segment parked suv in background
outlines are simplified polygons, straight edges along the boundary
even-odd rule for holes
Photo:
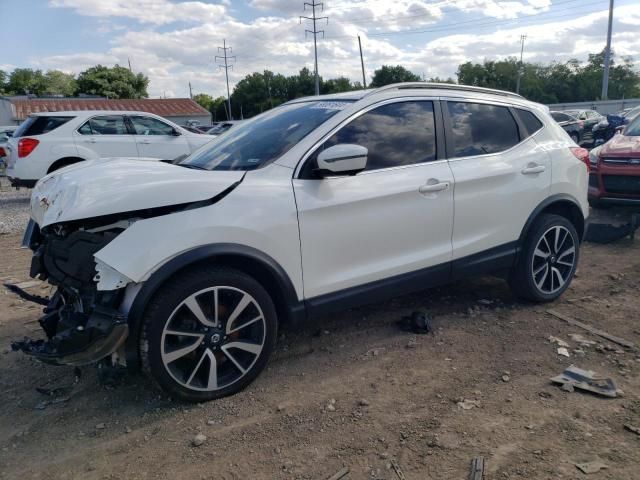
[[[550,113],[552,117],[569,135],[576,144],[580,144],[583,138],[585,129],[584,128],[584,122],[564,112],[552,111]]]
[[[75,111],[71,112],[51,112],[32,114],[18,128],[8,142],[9,153],[7,175],[14,186],[24,186],[31,187],[43,176],[65,166],[87,160],[116,157],[143,158],[166,160],[174,160],[184,158],[206,143],[212,141],[210,137],[189,132],[181,127],[161,117],[144,112],[102,111]]]
[[[411,83],[385,86],[380,89],[297,99],[246,121],[178,164],[116,160],[108,164],[73,166],[40,180],[31,198],[31,222],[24,239],[34,252],[30,275],[47,280],[57,288],[41,321],[47,341],[18,341],[13,347],[48,362],[77,365],[98,361],[112,354],[131,368],[143,368],[173,397],[199,402],[234,393],[249,384],[264,367],[275,344],[279,325],[485,273],[503,273],[516,296],[541,303],[554,300],[566,290],[575,272],[587,211],[588,157],[551,118],[545,107],[511,93],[454,85]]]
[[[640,205],[640,116],[636,116],[629,125],[622,127],[622,131],[616,134],[605,144],[590,151],[591,167],[591,173],[589,179],[589,201],[594,206],[599,206],[610,204]]]

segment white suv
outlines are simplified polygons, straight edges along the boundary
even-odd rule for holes
[[[167,160],[171,161],[184,158],[212,139],[205,135],[195,134],[161,117],[149,113],[134,111],[72,111],[68,112],[51,112],[32,114],[18,128],[8,142],[9,153],[7,175],[14,186],[33,187],[38,179],[60,168],[82,161],[101,158],[122,157]]]
[[[147,371],[166,391],[183,400],[202,401],[230,394],[248,385],[265,365],[275,343],[279,325],[445,283],[474,274],[503,273],[518,297],[539,302],[555,300],[568,286],[575,272],[587,212],[588,157],[550,117],[546,108],[509,93],[462,86],[416,83],[393,85],[374,90],[294,100],[243,123],[177,165],[158,162],[113,161],[108,165],[73,166],[40,180],[31,200],[31,221],[24,242],[35,252],[30,273],[58,287],[41,322],[47,335],[46,341],[21,341],[13,346],[48,362],[79,365],[109,357]]]

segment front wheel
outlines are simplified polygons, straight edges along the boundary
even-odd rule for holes
[[[572,223],[565,218],[554,214],[543,214],[535,222],[526,237],[513,272],[510,278],[510,286],[514,294],[521,298],[536,302],[548,302],[557,299],[568,287],[575,273],[579,258],[579,238],[576,230]]]
[[[224,268],[202,268],[190,271],[176,277],[166,284],[150,302],[145,314],[140,349],[144,368],[164,390],[176,398],[196,402],[211,400],[236,393],[252,382],[265,366],[277,339],[277,319],[275,307],[268,293],[256,280],[240,271]]]

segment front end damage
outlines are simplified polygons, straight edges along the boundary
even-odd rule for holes
[[[31,277],[46,281],[55,287],[55,292],[48,299],[39,322],[47,338],[34,340],[27,338],[12,343],[13,350],[19,350],[40,360],[50,364],[79,366],[96,362],[115,352],[126,340],[128,333],[127,318],[118,309],[124,294],[124,287],[129,281],[105,264],[96,263],[95,254],[115,238],[126,226],[118,224],[111,227],[88,229],[82,227],[60,224],[40,230],[32,223],[23,242],[34,251],[30,272]]]

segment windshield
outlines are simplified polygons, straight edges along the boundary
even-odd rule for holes
[[[179,163],[181,165],[209,170],[253,170],[272,162],[284,154],[308,134],[335,114],[350,104],[345,101],[316,101],[284,105],[269,111],[248,122],[235,126],[217,140],[207,144]]]
[[[627,127],[624,131],[624,135],[627,136],[640,136],[640,115],[638,115]]]

